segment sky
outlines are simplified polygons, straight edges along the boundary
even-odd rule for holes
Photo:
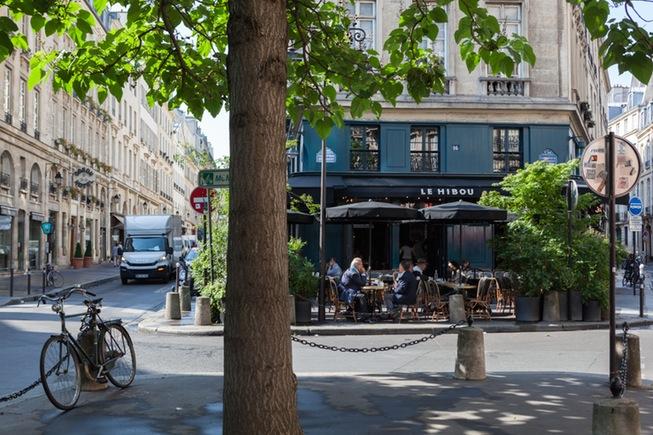
[[[203,117],[200,124],[204,133],[213,147],[214,157],[218,158],[229,154],[229,132],[228,113],[223,111],[215,118],[211,117],[207,112]],[[653,4],[649,2],[640,0],[633,0],[636,10],[646,19],[653,20]],[[616,67],[611,67],[609,72],[612,85],[619,84],[630,85],[630,74],[619,75]],[[624,17],[623,6],[612,10],[612,17],[618,19]],[[643,23],[645,28],[649,31],[653,29],[653,23]]]

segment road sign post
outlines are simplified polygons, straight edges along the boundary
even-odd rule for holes
[[[616,346],[615,319],[616,230],[616,215],[615,208],[616,198],[627,195],[636,184],[640,176],[641,162],[638,152],[632,144],[621,137],[616,137],[612,132],[602,138],[598,138],[589,144],[583,153],[581,165],[581,172],[590,189],[599,196],[606,198],[608,209],[608,220],[610,252],[609,259],[609,345],[610,389],[614,397],[622,397],[624,389],[617,369]]]

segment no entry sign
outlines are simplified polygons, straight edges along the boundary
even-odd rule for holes
[[[193,210],[200,214],[204,213],[207,208],[208,199],[208,193],[206,188],[200,187],[195,187],[191,193],[190,198],[190,203]]]

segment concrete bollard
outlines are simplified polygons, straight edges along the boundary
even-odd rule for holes
[[[288,313],[290,321],[290,324],[294,325],[296,322],[295,300],[295,296],[291,294],[289,295],[288,296]]]
[[[629,334],[627,335],[628,339],[628,349],[627,372],[627,387],[634,388],[639,388],[642,386],[641,373],[640,346],[639,335]],[[617,349],[617,367],[621,368],[621,362],[623,358],[623,353],[624,349],[623,342],[623,335],[621,334],[617,336],[617,341],[616,345]]]
[[[211,319],[211,315],[210,298],[206,297],[196,297],[195,313],[195,317],[194,324],[197,326],[204,326],[212,324]]]
[[[190,287],[186,285],[183,285],[179,287],[180,308],[182,312],[187,312],[191,311],[191,300]]]
[[[467,327],[459,330],[457,345],[457,354],[454,377],[457,379],[468,380],[482,380],[486,379],[484,343],[484,335],[482,329],[474,327]]]
[[[181,319],[180,300],[179,293],[175,292],[167,292],[166,295],[166,307],[165,318],[169,320],[177,320]]]
[[[560,322],[560,310],[559,293],[556,291],[551,291],[544,294],[543,313],[543,321],[550,322]]]
[[[453,294],[449,296],[449,313],[451,323],[456,323],[461,321],[466,320],[465,308],[463,295],[459,294]]]
[[[95,391],[101,391],[108,388],[108,384],[106,378],[102,378],[103,382],[97,382],[93,376],[91,376],[91,371],[86,363],[82,360],[80,365],[81,371],[81,390],[86,392]],[[91,360],[95,360],[96,347],[94,344],[93,330],[88,330],[77,335],[78,342],[83,350],[89,357]]]
[[[593,408],[592,431],[592,435],[640,435],[640,416],[638,404],[635,400],[621,398],[617,399],[612,398],[600,400],[594,403]]]

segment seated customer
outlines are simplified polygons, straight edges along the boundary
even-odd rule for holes
[[[401,305],[412,305],[416,303],[417,299],[417,292],[418,282],[411,270],[413,265],[408,261],[400,261],[399,272],[396,283],[391,294],[385,295],[385,304],[391,316],[395,316],[397,315]]]
[[[417,265],[413,267],[413,272],[417,279],[420,280],[425,274],[425,272],[428,266],[427,260],[423,258],[419,258],[417,262]]]
[[[353,259],[349,269],[344,272],[338,286],[339,294],[339,299],[349,304],[353,304],[356,311],[360,313],[369,313],[369,306],[365,294],[361,292],[362,287],[366,285],[367,278],[363,264],[362,259],[357,257]]]
[[[327,264],[327,268],[326,275],[329,277],[336,278],[338,281],[343,273],[341,268],[337,262],[336,262],[335,258],[331,257],[331,258]]]

